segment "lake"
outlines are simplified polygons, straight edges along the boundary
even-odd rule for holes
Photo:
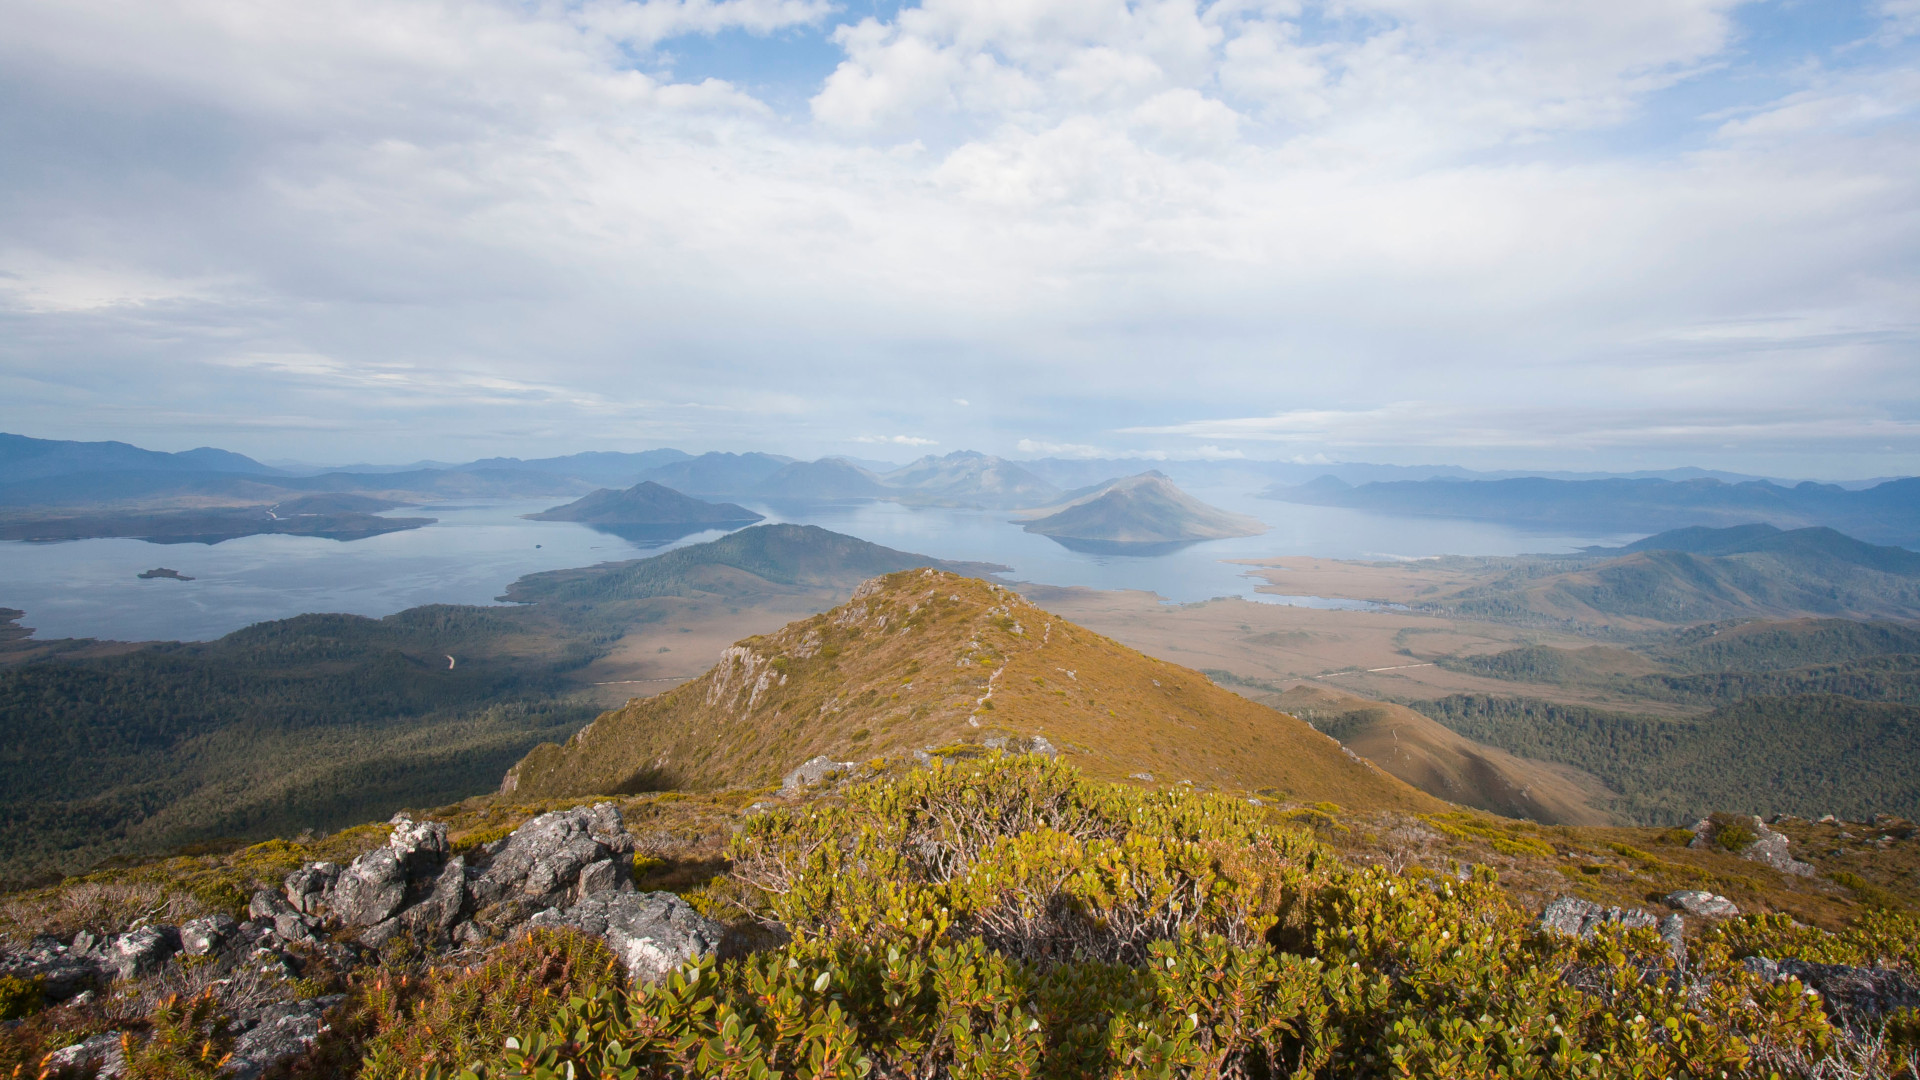
[[[103,539],[53,543],[0,542],[0,606],[22,609],[38,637],[207,640],[259,621],[310,612],[344,612],[377,617],[426,603],[489,604],[522,574],[642,557],[720,534],[700,533],[663,546],[643,547],[574,523],[522,520],[563,500],[547,498],[396,509],[394,516],[435,516],[436,525],[349,542],[276,535],[246,537],[212,545],[157,545],[135,540]],[[1232,491],[1193,489],[1202,500],[1258,518],[1273,527],[1263,536],[1201,543],[1169,554],[1148,557],[1078,553],[1008,522],[1008,512],[919,508],[876,502],[796,506],[747,504],[774,520],[813,524],[891,547],[948,559],[990,561],[1014,567],[1007,580],[1154,592],[1171,603],[1225,596],[1327,607],[1365,607],[1353,601],[1255,594],[1259,582],[1225,560],[1295,555],[1371,559],[1411,559],[1445,554],[1500,555],[1573,551],[1590,544],[1619,544],[1641,535],[1575,536],[1530,532],[1491,523],[1389,516],[1344,509],[1279,503]],[[168,567],[196,580],[138,579],[137,573]]]

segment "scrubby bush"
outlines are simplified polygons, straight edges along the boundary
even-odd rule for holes
[[[1028,758],[970,761],[854,788],[840,801],[753,817],[734,844],[735,871],[723,904],[792,936],[785,945],[732,961],[693,964],[656,986],[625,990],[611,980],[574,997],[461,1074],[494,1077],[951,1077],[1738,1076],[1831,1060],[1837,1048],[1893,1076],[1884,1052],[1854,1050],[1802,987],[1754,980],[1726,940],[1703,942],[1684,966],[1651,931],[1609,932],[1582,943],[1540,932],[1485,870],[1469,880],[1350,867],[1281,816],[1233,799],[1095,784],[1057,763]]]
[[[497,1054],[510,1034],[545,1023],[574,997],[615,980],[619,972],[616,959],[603,943],[568,931],[536,929],[491,952],[485,963],[412,976],[396,972],[383,973],[356,989],[341,1027],[346,1043],[366,1047],[358,1075],[366,1080],[408,1077],[438,1065],[461,1067]]]
[[[1735,957],[1795,958],[1811,962],[1865,966],[1892,965],[1920,971],[1920,915],[1885,908],[1866,911],[1855,923],[1835,934],[1802,924],[1784,914],[1748,914],[1729,920],[1709,933],[1708,938],[1723,943]]]
[[[44,1004],[44,978],[38,977],[24,978],[12,975],[0,975],[0,1021],[9,1021],[24,1018],[40,1010]]]

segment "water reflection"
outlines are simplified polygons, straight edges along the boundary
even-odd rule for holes
[[[155,566],[161,549],[137,540],[91,540],[48,544],[0,543],[0,606],[24,609],[41,637],[90,636],[128,640],[212,638],[261,620],[322,611],[383,615],[424,603],[490,604],[522,574],[645,557],[724,534],[718,529],[677,536],[622,536],[572,523],[523,520],[520,515],[548,508],[551,498],[406,508],[393,513],[437,517],[436,525],[344,543],[321,539],[271,535],[240,538],[209,548],[165,548],[164,564],[197,581],[139,580],[136,575]],[[1375,559],[1438,555],[1573,551],[1590,544],[1618,544],[1639,535],[1563,535],[1530,533],[1494,524],[1385,516],[1338,508],[1296,506],[1253,498],[1240,492],[1197,490],[1192,493],[1207,502],[1264,520],[1272,530],[1260,536],[1185,544],[1164,552],[1077,550],[1008,522],[1008,512],[871,503],[749,505],[772,520],[812,524],[897,549],[949,559],[1000,563],[1013,568],[1006,580],[1107,589],[1144,589],[1176,603],[1223,596],[1334,607],[1365,607],[1354,601],[1275,597],[1253,591],[1262,582],[1223,560],[1299,555]]]
[[[1184,541],[1139,542],[1100,540],[1049,536],[1050,540],[1074,552],[1096,555],[1112,555],[1139,558],[1169,555],[1204,542],[1191,540]]]

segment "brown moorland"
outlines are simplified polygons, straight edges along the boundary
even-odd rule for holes
[[[1401,810],[1436,810],[1439,801],[1343,751],[1336,741],[1297,719],[1222,689],[1197,672],[1147,656],[1049,613],[1002,585],[923,568],[869,581],[842,607],[737,643],[709,673],[681,687],[604,714],[564,745],[539,746],[509,773],[502,792],[514,800],[769,785],[799,764],[822,754],[842,762],[899,757],[961,744],[1018,746],[1043,738],[1095,778],[1135,777],[1265,793],[1275,799]]]

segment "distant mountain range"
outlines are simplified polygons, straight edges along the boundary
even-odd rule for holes
[[[366,465],[330,470],[269,464],[213,447],[168,454],[116,442],[70,442],[0,434],[0,513],[14,520],[85,511],[149,511],[213,507],[263,507],[318,493],[351,493],[402,506],[474,498],[579,497],[600,489],[622,490],[647,481],[695,498],[764,503],[873,499],[924,505],[1016,510],[1060,505],[1139,467],[1139,459],[1041,459],[1018,462],[969,450],[925,457],[900,467],[833,457],[807,462],[767,453],[591,452],[542,459],[490,458],[454,465],[423,463],[405,467]],[[1868,486],[1803,483],[1793,486],[1695,468],[1631,477],[1507,476],[1447,466],[1321,465],[1230,459],[1162,462],[1157,470],[1171,483],[1203,488],[1264,488],[1268,498],[1402,514],[1474,518],[1538,527],[1624,532],[1765,522],[1787,529],[1822,524],[1875,543],[1920,544],[1920,479],[1889,480]]]
[[[1384,513],[1497,521],[1536,527],[1627,532],[1656,532],[1692,526],[1725,526],[1761,522],[1784,528],[1827,526],[1873,542],[1913,546],[1920,542],[1920,478],[1889,480],[1861,490],[1809,482],[1787,487],[1762,480],[1729,483],[1709,478],[1674,481],[1651,479],[1558,480],[1535,477],[1494,480],[1429,480],[1373,482],[1356,487],[1329,475],[1304,485],[1268,487],[1264,496],[1288,502],[1352,508]]]
[[[1762,524],[1715,529],[1689,528],[1659,534],[1624,548],[1591,550],[1600,561],[1548,557],[1489,561],[1513,564],[1500,579],[1413,604],[1418,609],[1504,621],[1548,620],[1573,623],[1682,624],[1743,617],[1837,616],[1871,619],[1920,619],[1920,554],[1903,548],[1868,544],[1822,526],[1786,531]]]
[[[281,471],[239,454],[209,447],[174,453],[146,450],[122,442],[84,442],[36,439],[0,432],[0,477],[9,483],[77,473],[98,472],[196,472],[280,475]]]
[[[1073,493],[1061,504],[1032,512],[1024,531],[1045,535],[1073,549],[1123,554],[1151,554],[1204,540],[1256,535],[1268,530],[1259,520],[1207,505],[1182,491],[1159,471],[1150,471]]]

